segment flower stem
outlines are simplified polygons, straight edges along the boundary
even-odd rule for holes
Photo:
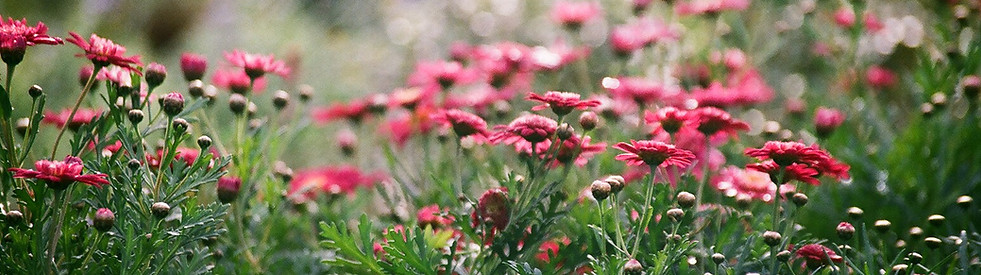
[[[52,273],[56,273],[57,267],[55,260],[56,248],[61,235],[61,228],[63,224],[66,210],[69,201],[70,189],[64,190],[55,190],[55,195],[52,203],[56,208],[54,227],[51,229],[47,247],[47,263],[50,267],[49,269]]]
[[[89,78],[81,93],[77,99],[72,110],[69,115],[66,121],[66,126],[61,128],[54,142],[50,159],[54,159],[55,158],[60,141],[64,133],[67,128],[67,123],[70,123],[73,119],[84,98],[91,89],[95,80],[95,79],[102,67],[98,64],[95,64],[93,74]]]
[[[613,214],[618,245],[622,249],[626,249],[621,228],[621,222],[619,213],[619,209],[616,198],[616,194],[611,194],[610,200],[614,215]]]
[[[651,181],[645,194],[644,201],[643,205],[645,206],[644,217],[643,215],[641,219],[641,223],[637,227],[636,234],[635,243],[632,249],[631,258],[635,257],[639,248],[640,241],[649,222],[653,214],[653,207],[651,201],[653,196],[656,180],[656,173],[657,165],[650,165],[650,171]]]
[[[609,254],[607,254],[606,245],[607,247],[606,237],[607,233],[605,229],[604,223],[605,223],[603,205],[602,201],[597,201],[600,222],[599,220],[599,226],[601,230],[601,234],[603,235],[603,238],[600,245],[601,254],[605,256]]]
[[[777,232],[782,232],[779,230],[780,224],[780,200],[779,191],[781,183],[784,181],[785,173],[785,168],[781,166],[779,174],[779,179],[778,183],[774,183],[776,186],[774,193],[773,199],[772,218],[772,231]],[[779,268],[779,262],[775,257],[780,246],[776,245],[770,248],[771,266],[771,274],[778,274]]]

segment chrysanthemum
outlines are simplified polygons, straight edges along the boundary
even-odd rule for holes
[[[414,70],[407,79],[407,83],[412,86],[426,86],[437,85],[444,89],[456,84],[460,84],[473,78],[472,73],[463,67],[459,62],[433,61],[417,63]]]
[[[111,82],[118,87],[134,87],[132,83],[131,71],[119,66],[108,66],[101,69],[96,76],[96,80],[100,80],[103,81],[107,80]]]
[[[603,142],[592,144],[591,137],[587,136],[582,139],[574,135],[571,137],[563,141],[559,147],[555,157],[554,167],[560,164],[567,164],[571,162],[580,167],[584,166],[588,161],[590,159],[596,155],[605,151],[607,143]],[[547,148],[549,146],[542,146]]]
[[[447,211],[440,208],[439,205],[435,204],[420,208],[417,212],[417,220],[419,227],[424,228],[428,226],[436,229],[440,229],[452,225],[455,219],[452,215],[444,215],[440,214]]]
[[[267,73],[271,73],[279,75],[283,77],[288,77],[291,71],[289,67],[286,66],[284,62],[275,59],[273,55],[268,55],[250,54],[237,49],[230,52],[226,52],[224,55],[225,59],[236,67],[240,67],[244,69],[246,74],[252,79],[257,79]]]
[[[554,91],[547,91],[544,95],[540,95],[533,93],[529,93],[527,97],[528,100],[537,101],[543,103],[532,108],[533,111],[538,111],[550,107],[553,112],[559,116],[563,116],[569,113],[574,109],[578,109],[583,110],[590,107],[595,107],[601,104],[596,100],[580,100],[581,95],[575,93]]]
[[[669,106],[669,107],[660,108],[656,112],[652,113],[649,112],[645,114],[645,122],[652,124],[668,133],[675,133],[679,131],[688,118],[688,112],[684,110]]]
[[[464,137],[473,135],[477,135],[484,139],[492,134],[487,129],[487,124],[481,117],[458,109],[437,111],[432,117],[433,121],[447,127],[452,128],[459,137]]]
[[[508,189],[505,187],[491,188],[483,193],[478,200],[477,206],[474,210],[471,222],[475,227],[481,223],[488,224],[491,228],[488,230],[492,237],[494,231],[502,230],[506,227],[510,220],[510,212],[511,202],[508,196]]]
[[[65,109],[58,113],[47,111],[42,121],[43,122],[56,125],[59,128],[67,127],[72,130],[76,130],[83,125],[90,123],[97,117],[101,116],[102,112],[103,111],[81,108],[76,111],[74,118],[73,116],[69,122],[69,117],[71,113],[71,109]]]
[[[738,135],[737,131],[744,131],[749,130],[749,125],[744,122],[738,120],[731,117],[729,113],[720,109],[712,107],[701,107],[690,112],[689,115],[690,121],[697,127],[698,131],[708,136],[714,135],[718,133],[727,133],[732,136]]]
[[[265,89],[266,83],[266,77],[260,77],[253,80],[243,71],[239,70],[230,70],[226,68],[217,70],[212,77],[213,84],[218,87],[227,89],[233,93],[242,94],[244,95],[249,92],[256,94],[260,94]]]
[[[750,5],[750,0],[696,0],[688,2],[679,2],[676,6],[676,13],[680,15],[718,14],[718,13],[726,11],[738,11],[745,10]]]
[[[190,166],[192,165],[199,155],[199,151],[195,149],[184,147],[177,147],[174,155],[174,159],[171,163],[174,161],[182,161],[185,165]],[[146,158],[147,162],[150,167],[156,169],[160,167],[165,151],[161,149],[156,151],[156,153],[152,155],[147,153]]]
[[[32,27],[28,25],[26,19],[16,20],[8,18],[5,22],[0,14],[0,56],[4,62],[10,65],[16,65],[21,62],[25,53],[27,47],[42,44],[55,45],[64,43],[62,39],[60,38],[47,35],[47,28],[43,22],[38,22],[36,26]]]
[[[81,36],[73,32],[68,32],[72,37],[67,39],[67,41],[75,44],[82,49],[86,53],[75,55],[80,57],[84,56],[98,66],[103,67],[113,64],[125,68],[142,75],[142,73],[134,67],[134,65],[141,66],[143,65],[140,60],[140,56],[125,57],[126,48],[116,44],[110,40],[100,37],[95,34],[91,34],[89,41],[84,40]]]
[[[570,28],[574,29],[579,27],[583,24],[599,16],[602,10],[599,4],[595,2],[579,2],[559,1],[554,4],[551,13],[552,19],[556,22]]]
[[[79,182],[98,187],[104,184],[109,184],[106,174],[95,174],[81,175],[84,166],[81,159],[73,156],[66,156],[64,161],[58,161],[40,160],[35,163],[35,170],[16,168],[10,168],[9,171],[14,172],[13,178],[30,178],[42,180],[46,183],[48,187],[57,190],[64,190],[72,183]]]
[[[316,122],[323,124],[325,124],[338,119],[346,119],[354,123],[358,123],[369,115],[367,103],[361,100],[354,100],[347,103],[334,103],[326,107],[319,107],[315,108],[311,111],[311,115]]]
[[[794,180],[807,183],[813,185],[821,184],[817,178],[819,173],[816,169],[804,164],[794,163],[788,166],[783,166],[777,165],[773,160],[767,160],[762,162],[750,164],[745,167],[749,170],[753,170],[765,173],[769,175],[772,182],[777,182],[781,181],[780,177],[783,176],[781,184]],[[781,166],[783,169],[783,175],[781,175]]]
[[[187,81],[197,80],[201,79],[204,75],[207,68],[207,58],[204,56],[192,53],[185,52],[181,55],[180,62],[180,66],[184,76]]]
[[[542,142],[552,136],[558,127],[557,122],[549,118],[543,116],[532,114],[526,114],[516,119],[507,125],[499,125],[494,127],[498,132],[494,133],[490,138],[490,142],[497,143],[514,144],[521,141],[525,141],[531,143],[537,143]]]
[[[772,159],[778,166],[788,166],[795,163],[806,164],[815,163],[823,159],[827,154],[823,153],[819,150],[805,145],[803,143],[790,141],[786,142],[780,141],[767,141],[763,147],[758,149],[754,148],[749,148],[744,151],[746,155],[762,160]]]
[[[297,172],[289,184],[289,188],[287,192],[287,197],[297,203],[301,203],[314,198],[321,193],[330,195],[345,194],[351,194],[361,187],[369,187],[384,178],[384,175],[376,173],[365,173],[356,167],[352,166],[326,166]]]
[[[668,166],[673,165],[682,168],[692,164],[692,162],[695,158],[694,154],[687,150],[677,148],[673,145],[657,141],[647,140],[636,141],[632,139],[629,144],[622,142],[615,145],[613,147],[626,152],[616,156],[614,159],[624,161],[629,165]]]
[[[816,133],[819,137],[827,137],[844,122],[845,116],[842,112],[836,109],[821,107],[819,107],[815,114],[814,121]]]
[[[733,166],[728,166],[719,171],[719,175],[712,179],[712,184],[727,197],[748,198],[759,200],[766,202],[772,201],[774,195],[777,187],[770,179],[770,175],[766,173],[750,169],[743,169]]]
[[[808,267],[812,268],[816,268],[821,266],[827,264],[829,260],[833,262],[842,262],[843,258],[835,253],[834,251],[820,244],[810,244],[800,247],[796,252],[797,257],[804,259]]]

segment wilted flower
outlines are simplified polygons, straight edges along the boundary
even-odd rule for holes
[[[138,74],[143,74],[132,65],[142,66],[139,56],[124,57],[126,49],[123,47],[114,43],[110,40],[91,34],[89,41],[85,41],[81,36],[73,32],[68,32],[72,37],[67,39],[67,41],[75,44],[86,52],[83,54],[78,54],[79,57],[83,56],[91,60],[96,66],[103,67],[113,64],[127,69]]]
[[[230,52],[225,52],[224,56],[226,60],[235,66],[243,68],[246,74],[250,79],[254,80],[262,76],[267,73],[271,73],[279,75],[283,77],[288,77],[291,70],[286,66],[284,62],[275,59],[273,55],[268,55],[250,54],[237,49]]]
[[[813,268],[819,267],[828,263],[828,261],[835,262],[842,262],[843,258],[839,256],[832,250],[820,244],[809,244],[801,247],[795,252],[797,256],[804,259],[808,267]]]
[[[552,91],[547,91],[544,95],[540,95],[533,93],[529,93],[527,97],[528,100],[537,101],[543,103],[532,108],[533,111],[538,111],[549,107],[556,115],[563,116],[569,113],[574,109],[578,109],[583,110],[589,107],[596,107],[601,103],[596,100],[580,100],[580,95],[575,93]]]
[[[657,141],[647,140],[636,141],[632,139],[629,144],[624,142],[618,143],[613,147],[626,152],[616,156],[617,160],[625,161],[630,166],[642,165],[655,166],[668,166],[673,165],[682,168],[692,164],[692,162],[695,158],[694,154],[687,150],[677,148],[673,145]]]
[[[104,179],[108,176],[104,174],[97,174],[81,175],[84,166],[81,159],[73,156],[66,156],[64,161],[60,161],[38,160],[35,164],[35,170],[16,168],[10,168],[9,171],[14,172],[13,178],[29,178],[38,179],[44,181],[48,187],[57,190],[64,190],[72,183],[79,182],[98,187],[104,184],[109,184],[109,180]]]

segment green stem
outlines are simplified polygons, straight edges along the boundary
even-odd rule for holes
[[[637,227],[637,229],[635,232],[636,237],[634,246],[633,246],[631,254],[631,258],[635,257],[639,248],[640,240],[643,236],[645,230],[653,214],[653,207],[651,202],[653,195],[655,187],[656,181],[656,173],[657,165],[650,165],[650,171],[651,181],[645,194],[644,201],[643,205],[645,206],[644,216],[642,217],[641,222]]]
[[[611,205],[614,212],[614,219],[618,245],[621,249],[625,249],[625,242],[623,238],[623,234],[621,228],[621,222],[619,212],[619,208],[617,202],[616,195],[611,193],[610,199]]]
[[[47,247],[47,263],[50,267],[49,269],[52,273],[56,273],[57,265],[55,262],[56,249],[61,235],[61,228],[63,225],[66,209],[68,204],[70,192],[68,188],[65,190],[55,190],[55,197],[51,204],[56,206],[56,217],[54,227],[51,229],[49,241]]]
[[[160,200],[159,190],[165,169],[168,169],[173,156],[171,156],[172,148],[170,135],[173,122],[173,118],[169,117],[167,125],[165,125],[164,140],[164,151],[161,152],[160,156],[160,165],[157,170],[157,175],[154,187],[154,191],[153,194],[156,200]]]
[[[81,93],[77,99],[71,112],[66,121],[66,125],[60,129],[59,133],[56,138],[54,142],[50,159],[54,159],[55,158],[60,141],[64,133],[67,128],[67,122],[71,122],[75,115],[83,100],[92,87],[96,77],[103,66],[95,64],[93,74],[89,78]]]
[[[605,223],[604,216],[604,212],[603,208],[604,208],[602,201],[597,201],[600,222],[599,220],[599,226],[601,230],[602,238],[600,246],[600,248],[602,255],[609,255],[607,254],[606,245],[607,247],[606,235],[607,235],[604,224]]]
[[[91,258],[92,255],[101,241],[101,237],[104,235],[101,233],[97,233],[95,238],[93,247],[89,249],[87,249],[86,255],[83,260],[80,267],[85,268],[85,266]]]
[[[785,168],[781,166],[779,174],[779,179],[778,183],[775,183],[776,187],[774,193],[773,199],[772,218],[772,225],[771,230],[775,232],[782,232],[779,230],[780,224],[780,215],[779,211],[780,207],[780,200],[779,191],[781,184],[784,180],[785,175]],[[773,246],[770,248],[771,268],[771,274],[778,274],[779,268],[779,262],[776,258],[776,256],[779,246]]]

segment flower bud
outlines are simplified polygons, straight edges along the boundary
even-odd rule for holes
[[[847,213],[850,218],[854,220],[858,220],[859,219],[863,216],[864,212],[861,208],[855,207],[851,207],[847,209]]]
[[[830,136],[836,128],[837,128],[845,121],[845,115],[840,111],[836,109],[821,107],[819,107],[815,114],[814,122],[817,136],[822,138],[826,138]]]
[[[719,264],[723,263],[726,259],[725,255],[724,255],[720,253],[714,253],[711,257],[714,263]]]
[[[357,137],[355,133],[347,129],[345,129],[338,132],[336,136],[337,143],[342,152],[345,156],[349,157],[353,156],[357,147]]]
[[[167,74],[165,66],[157,63],[152,63],[147,66],[144,74],[144,78],[149,85],[151,89],[152,89],[160,85],[165,79]]]
[[[273,173],[284,181],[287,182],[291,181],[293,177],[293,170],[285,164],[285,162],[280,161],[276,161],[273,166]]]
[[[30,126],[30,119],[25,117],[26,118],[21,118],[17,119],[15,126],[17,132],[21,137],[26,136],[28,129]]]
[[[254,117],[258,111],[258,109],[257,105],[252,102],[249,102],[246,109],[246,115],[251,118],[252,117]]]
[[[934,105],[937,108],[942,108],[946,106],[948,101],[947,99],[947,95],[941,92],[937,92],[933,94],[932,94],[930,98],[930,103]]]
[[[673,222],[677,222],[681,220],[684,216],[684,214],[685,214],[683,210],[678,208],[672,208],[667,211],[666,214]]]
[[[969,208],[973,201],[973,198],[970,196],[965,195],[958,197],[956,201],[957,204],[960,208],[965,209]]]
[[[206,87],[205,85],[203,97],[208,100],[207,103],[210,107],[211,106],[216,102],[217,93],[218,93],[217,89],[218,88],[213,85],[207,85]]]
[[[624,274],[633,275],[638,275],[643,273],[643,267],[639,261],[635,259],[630,259],[629,261],[624,264],[623,269]]]
[[[168,216],[170,212],[171,208],[167,203],[163,202],[156,202],[151,205],[151,212],[156,218],[161,219],[162,219]]]
[[[924,233],[923,229],[919,227],[911,227],[909,231],[909,235],[911,239],[917,239],[921,238]]]
[[[11,226],[19,224],[23,219],[23,215],[20,211],[14,210],[10,211],[8,211],[5,216],[5,221],[9,227],[10,226]]]
[[[581,127],[582,127],[584,131],[590,131],[596,128],[599,119],[596,113],[590,111],[586,111],[581,114],[579,118],[579,123]]]
[[[765,231],[762,236],[764,243],[771,247],[773,247],[779,245],[782,239],[782,237],[780,233],[773,231]]]
[[[766,121],[763,126],[762,131],[762,132],[767,139],[774,139],[779,133],[782,128],[781,127],[780,123],[776,121]]]
[[[171,92],[161,97],[161,101],[162,109],[169,117],[173,117],[179,114],[183,111],[185,102],[184,97],[179,93],[175,92]]]
[[[619,192],[624,188],[625,184],[625,180],[622,176],[616,175],[610,175],[605,178],[604,181],[610,185],[612,194],[615,194]]]
[[[99,208],[96,212],[93,220],[93,224],[94,228],[101,232],[106,232],[110,230],[113,226],[115,221],[115,217],[114,213],[110,210],[106,208]]]
[[[681,192],[679,192],[676,198],[679,206],[683,207],[684,208],[689,208],[695,205],[696,197],[691,193],[684,191]]]
[[[889,230],[891,226],[891,222],[887,220],[878,220],[874,222],[874,225],[875,229],[881,233],[885,233]]]
[[[968,100],[973,101],[977,100],[980,92],[981,94],[981,78],[977,75],[969,75],[962,78],[961,83],[963,90],[964,95]]]
[[[42,95],[43,93],[43,89],[38,85],[33,85],[28,89],[28,93],[32,98],[36,98]]]
[[[597,201],[601,201],[605,199],[610,195],[612,188],[610,184],[604,181],[597,180],[592,182],[590,188],[592,195]]]
[[[132,159],[127,162],[127,167],[132,170],[136,170],[140,168],[141,164],[142,163],[138,160],[136,159]]]
[[[929,103],[922,103],[920,106],[920,111],[923,116],[928,118],[932,116],[934,113],[935,109],[933,105]]]
[[[510,220],[510,214],[511,202],[508,197],[507,188],[499,187],[501,188],[493,188],[484,192],[478,200],[477,207],[475,210],[476,217],[483,221],[494,229],[503,230],[507,225]]]
[[[212,139],[206,135],[202,135],[197,139],[197,143],[200,149],[204,150],[208,148],[212,145]]]
[[[906,274],[907,271],[909,266],[905,264],[897,264],[892,267],[892,273],[889,274]]]
[[[845,240],[845,241],[850,240],[853,236],[855,232],[855,229],[853,225],[847,222],[841,222],[836,228],[837,233],[840,239]]]
[[[909,262],[913,265],[916,265],[923,261],[923,256],[920,254],[916,252],[912,252],[908,254],[907,258]]]
[[[930,215],[928,218],[928,222],[932,225],[938,227],[942,225],[945,220],[945,217],[941,215],[935,214],[934,215]]]
[[[180,66],[184,76],[187,81],[200,80],[204,76],[207,66],[207,60],[204,56],[196,54],[190,53],[183,53],[180,60]]]
[[[204,85],[203,81],[199,80],[194,80],[188,83],[188,92],[191,96],[195,98],[199,98],[203,96],[205,92],[204,89]]]
[[[282,90],[278,90],[273,93],[273,103],[274,107],[278,110],[280,110],[284,108],[288,105],[289,101],[289,94],[286,92]]]
[[[240,191],[241,186],[242,182],[239,178],[231,176],[223,176],[217,181],[216,191],[218,199],[223,203],[230,203],[234,201],[237,197]]]
[[[791,258],[792,254],[790,251],[786,250],[781,250],[783,251],[779,251],[776,256],[776,259],[781,262],[786,262]]]
[[[138,109],[133,109],[128,111],[128,118],[131,123],[136,124],[140,123],[143,119],[144,118],[144,114],[142,110]]]
[[[313,87],[309,85],[301,85],[299,88],[299,97],[300,101],[304,103],[309,101],[312,98],[314,91]]]
[[[497,100],[499,101],[495,101],[492,105],[494,112],[495,116],[499,118],[503,118],[509,115],[512,109],[510,104],[506,101],[502,100]]]
[[[229,107],[232,112],[236,114],[242,114],[245,110],[249,101],[246,97],[240,94],[234,93],[230,95],[229,102]]]
[[[560,140],[567,140],[572,137],[575,133],[575,130],[569,124],[565,123],[564,123],[558,127],[556,131],[556,135],[559,139]]]
[[[188,130],[189,126],[189,124],[185,119],[181,118],[177,118],[173,120],[172,125],[173,129],[175,130],[175,134],[179,135],[184,133]]]
[[[795,193],[791,198],[792,202],[799,207],[803,207],[808,201],[808,197],[805,194],[801,193]]]

